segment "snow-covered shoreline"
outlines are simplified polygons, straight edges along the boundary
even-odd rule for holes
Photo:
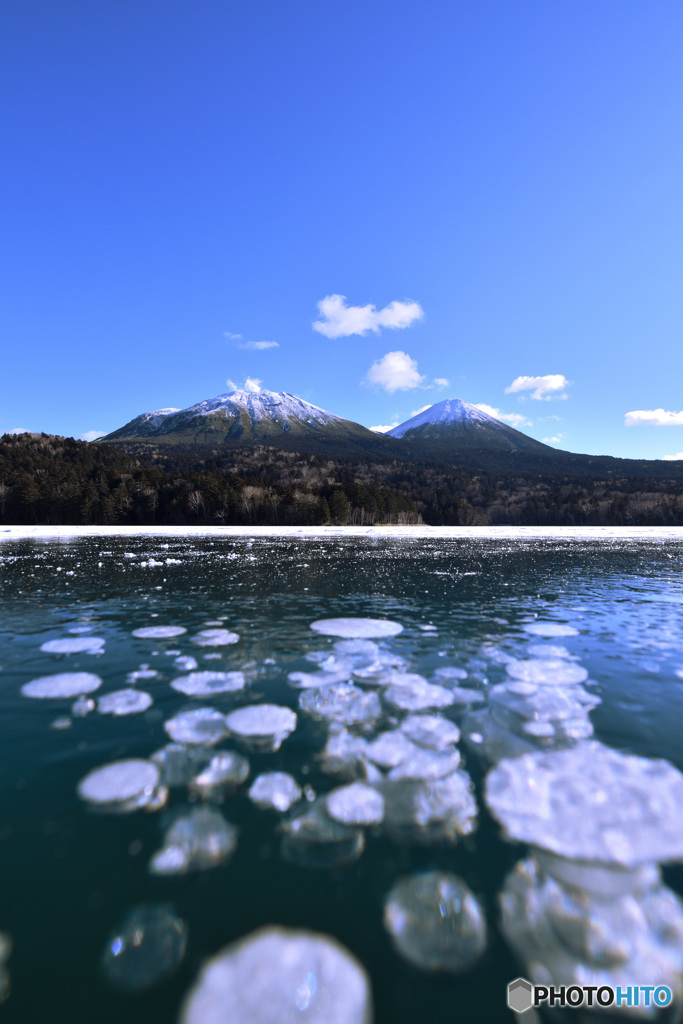
[[[0,541],[29,539],[46,540],[74,539],[88,537],[112,538],[116,537],[203,538],[281,538],[300,539],[351,538],[454,540],[501,540],[586,541],[683,543],[683,527],[520,527],[498,526],[494,527],[402,526],[373,526],[367,527],[339,526],[196,526],[34,526],[19,525],[0,527]]]

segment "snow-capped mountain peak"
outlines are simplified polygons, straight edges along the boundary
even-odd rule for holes
[[[407,431],[426,426],[442,426],[461,423],[472,424],[497,424],[501,422],[475,406],[459,399],[446,399],[429,407],[386,433],[397,438],[402,438]]]

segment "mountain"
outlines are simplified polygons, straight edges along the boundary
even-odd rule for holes
[[[144,441],[173,446],[266,444],[284,448],[316,450],[342,446],[354,450],[361,448],[383,453],[393,444],[384,437],[352,421],[339,417],[285,392],[236,390],[182,409],[163,409],[141,414],[120,428],[100,439],[105,442]]]
[[[388,432],[389,436],[411,442],[422,442],[424,447],[427,443],[432,448],[437,444],[440,450],[447,446],[453,455],[465,449],[492,450],[539,453],[550,456],[556,454],[556,450],[507,425],[469,403],[456,399],[447,399],[428,408]]]

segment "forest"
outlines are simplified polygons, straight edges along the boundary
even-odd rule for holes
[[[258,445],[233,449],[181,450],[141,448],[125,450],[109,445],[44,434],[13,434],[0,437],[0,523],[36,525],[363,525],[384,524],[556,526],[613,525],[683,525],[683,480],[644,476],[609,478],[573,473],[493,472],[436,461],[359,458],[305,453]]]

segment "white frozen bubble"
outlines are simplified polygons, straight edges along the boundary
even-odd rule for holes
[[[486,802],[511,838],[529,843],[567,858],[633,867],[641,863],[683,859],[683,820],[679,812],[683,803],[683,775],[667,761],[647,759],[621,753],[593,740],[568,749],[528,754],[502,762],[489,773],[486,784]]]
[[[336,941],[324,935],[269,926],[260,930],[220,951],[204,968],[185,1002],[181,1012],[180,1024],[290,1024],[304,1019],[308,1024],[370,1024],[372,1017],[369,980],[362,966]]]
[[[191,781],[190,786],[193,791],[204,798],[209,798],[216,795],[236,790],[249,775],[250,768],[248,760],[241,755],[231,751],[223,751],[213,756],[207,766]]]
[[[360,737],[354,736],[338,723],[331,723],[326,745],[322,754],[322,769],[327,773],[353,779],[367,777],[368,762],[367,741]]]
[[[293,816],[283,824],[282,854],[288,862],[305,867],[323,869],[345,865],[358,859],[363,851],[365,841],[362,829],[336,821],[329,814],[325,799],[313,800],[303,811],[293,812]]]
[[[452,774],[460,765],[460,755],[458,751],[448,752],[441,752],[425,749],[415,748],[414,752],[389,772],[389,779],[393,780],[410,779],[437,779]]]
[[[215,671],[202,671],[200,672],[193,672],[186,676],[178,677],[171,682],[171,687],[177,691],[193,697],[204,697],[220,693],[235,692],[244,689],[246,682],[245,674],[240,671],[223,672]]]
[[[158,767],[149,761],[141,759],[127,759],[108,764],[92,770],[78,784],[77,791],[80,798],[101,809],[124,812],[144,806],[151,800],[160,781],[160,773]]]
[[[71,707],[71,713],[74,717],[79,718],[85,717],[95,709],[96,705],[94,699],[80,695]]]
[[[302,692],[298,702],[301,710],[318,719],[337,722],[347,725],[370,726],[381,716],[381,707],[377,693],[366,693],[350,683],[340,683],[317,689],[308,689]]]
[[[145,692],[132,689],[125,689],[109,693],[98,699],[97,709],[99,713],[104,715],[123,716],[141,713],[149,708],[153,702],[151,695]]]
[[[21,692],[24,696],[36,699],[61,698],[70,698],[93,692],[103,684],[101,678],[94,674],[82,672],[75,673],[62,673],[49,676],[40,677],[25,684],[21,687]]]
[[[464,680],[468,678],[468,673],[464,669],[448,666],[444,666],[443,668],[437,669],[434,673],[434,679],[440,683],[448,682],[454,680]]]
[[[506,666],[506,671],[512,678],[523,681],[552,686],[559,686],[568,684],[583,683],[588,677],[588,671],[580,665],[563,659],[555,658],[549,658],[539,659],[535,658],[527,660],[516,660],[509,662]]]
[[[40,648],[42,652],[54,654],[72,654],[79,653],[98,654],[103,653],[105,644],[105,639],[96,637],[85,636],[81,637],[72,637],[56,639],[43,643]]]
[[[236,848],[238,832],[237,828],[228,822],[220,812],[203,807],[178,817],[165,834],[163,848],[154,854],[150,862],[150,873],[158,875],[172,875],[213,868],[227,861]]]
[[[61,731],[72,727],[72,718],[64,716],[54,719],[50,726],[50,728],[57,731]]]
[[[443,750],[458,742],[460,738],[460,730],[456,724],[440,716],[424,714],[426,715],[410,715],[400,724],[400,730],[414,743],[425,748],[437,750]]]
[[[164,639],[171,638],[185,634],[188,629],[178,626],[153,626],[135,629],[131,634],[135,637],[145,639]]]
[[[412,674],[392,674],[392,684],[385,689],[383,696],[387,702],[398,709],[409,711],[418,711],[449,706],[453,704],[454,700],[452,692],[444,687],[426,682],[422,677]]]
[[[384,769],[389,769],[395,767],[415,753],[417,748],[401,730],[397,729],[381,733],[373,740],[367,743],[366,756],[374,763]]]
[[[631,874],[632,887],[616,892],[604,892],[602,886],[593,892],[563,883],[544,871],[536,856],[518,863],[506,880],[500,899],[503,933],[511,948],[525,965],[527,976],[537,984],[584,985],[588,983],[626,989],[636,978],[647,977],[671,988],[676,1002],[683,996],[680,950],[683,944],[683,906],[680,899],[662,883],[658,870],[651,865]],[[649,1008],[641,1006],[642,1012],[627,1010],[644,1018],[660,1018],[652,1003]]]
[[[207,747],[196,745],[189,746],[177,743],[170,743],[150,756],[150,760],[160,769],[162,785],[173,787],[187,785],[210,761],[214,753]]]
[[[403,626],[390,620],[363,618],[349,618],[322,619],[312,623],[310,628],[323,635],[357,639],[390,637],[397,635],[403,631]]]
[[[72,627],[68,629],[68,633],[78,635],[90,633],[94,629],[93,625],[84,624]]]
[[[159,673],[155,670],[147,668],[141,668],[141,669],[133,671],[127,674],[126,681],[130,684],[134,685],[139,679],[149,679],[156,678]]]
[[[186,655],[180,655],[174,658],[174,665],[178,668],[184,671],[190,672],[198,668],[198,663],[194,657]]]
[[[265,809],[270,809],[285,812],[302,797],[302,790],[291,775],[281,772],[272,772],[259,775],[254,781],[249,790],[249,797],[256,806]]]
[[[371,825],[378,824],[382,821],[384,814],[384,799],[380,793],[372,787],[359,781],[332,791],[325,799],[329,815],[337,821],[347,825]]]
[[[374,662],[380,654],[381,650],[380,646],[371,640],[359,638],[352,638],[350,639],[343,639],[334,643],[333,648],[339,655],[366,661],[370,660]]]
[[[349,681],[353,670],[349,667],[348,669],[335,671],[320,671],[312,673],[298,672],[289,673],[288,677],[288,681],[290,685],[297,689],[303,689],[318,688],[342,682]]]
[[[203,647],[214,647],[231,645],[239,642],[239,635],[223,628],[204,629],[191,639],[197,645]]]
[[[422,970],[460,973],[470,968],[483,953],[487,937],[485,916],[477,900],[463,879],[451,873],[432,871],[400,878],[388,895],[384,910],[384,923],[396,949],[405,959]]]
[[[575,628],[562,623],[552,622],[532,622],[524,625],[525,632],[538,636],[547,637],[568,637],[578,635],[579,631]]]
[[[214,745],[226,736],[227,731],[225,716],[213,708],[204,707],[180,712],[175,716],[164,723],[164,729],[174,742],[184,744],[200,744],[208,746]]]
[[[290,708],[271,704],[258,704],[244,707],[232,712],[225,717],[225,722],[230,733],[240,739],[248,749],[267,752],[278,750],[282,743],[296,728],[297,716]]]
[[[173,973],[183,959],[187,942],[187,925],[170,907],[161,905],[147,905],[132,909],[127,913],[117,930],[108,937],[102,959],[102,968],[105,978],[111,986],[125,992],[135,993],[147,990],[162,981]]]
[[[384,829],[390,837],[400,842],[414,842],[424,845],[455,842],[463,835],[470,834],[476,826],[477,805],[473,795],[471,779],[463,770],[459,770],[444,778],[433,780],[387,780],[377,785],[379,790],[385,798],[385,810]]]

